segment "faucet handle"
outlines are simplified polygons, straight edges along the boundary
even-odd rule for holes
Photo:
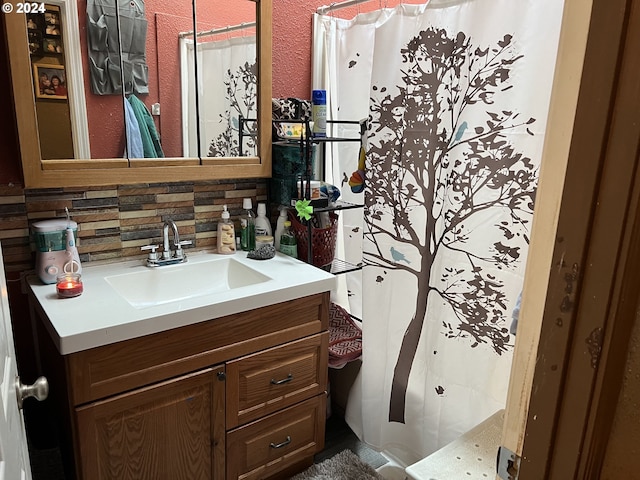
[[[184,240],[176,243],[175,257],[181,259],[186,258],[186,254],[183,253],[182,246],[193,244],[191,240]]]
[[[153,261],[157,261],[158,259],[158,254],[155,250],[159,248],[159,245],[155,245],[151,244],[153,245],[146,245],[141,247],[141,251],[151,250],[148,255],[148,260]]]

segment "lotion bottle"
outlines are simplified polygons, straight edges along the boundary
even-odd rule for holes
[[[255,220],[255,236],[272,236],[272,229],[271,225],[269,221],[266,217],[266,203],[258,203],[257,212],[257,216]]]
[[[222,220],[218,223],[217,238],[217,252],[220,254],[233,254],[236,250],[236,244],[234,226],[229,219],[230,215],[227,209],[227,205],[224,205],[222,215],[221,213]]]

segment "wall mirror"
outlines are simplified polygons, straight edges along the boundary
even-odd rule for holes
[[[50,0],[42,11],[4,15],[25,186],[35,188],[267,177],[271,174],[271,0],[227,0],[206,3],[189,0],[79,0]]]

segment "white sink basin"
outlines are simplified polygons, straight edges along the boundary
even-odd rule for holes
[[[232,258],[219,258],[215,260],[195,263],[187,263],[157,267],[152,268],[142,267],[133,272],[109,276],[105,277],[106,282],[122,297],[135,308],[145,308],[212,294],[225,293],[233,290],[258,284],[272,279],[268,276]]]

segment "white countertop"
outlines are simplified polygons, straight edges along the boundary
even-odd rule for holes
[[[104,278],[150,268],[141,260],[95,265],[83,265],[82,277],[84,292],[76,298],[58,298],[55,285],[44,285],[36,275],[28,277],[29,286],[47,318],[45,325],[61,354],[67,354],[201,322],[331,290],[335,285],[336,278],[326,271],[279,253],[273,259],[260,261],[246,258],[246,252],[238,252],[232,255],[221,255],[210,253],[197,252],[189,254],[188,262],[205,262],[230,257],[269,277],[268,281],[219,293],[208,294],[157,305],[136,308],[126,301]],[[180,266],[155,267],[158,271]]]

